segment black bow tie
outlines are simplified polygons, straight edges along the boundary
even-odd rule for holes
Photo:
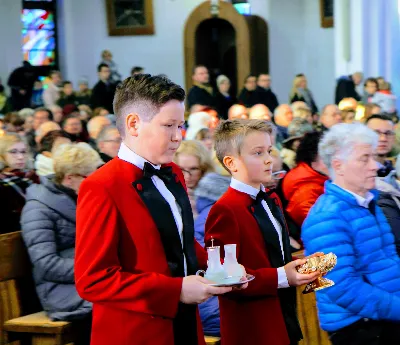
[[[268,197],[268,193],[264,191],[260,190],[257,195],[256,198],[256,202],[260,203]]]
[[[172,167],[170,166],[159,169],[154,168],[154,166],[147,162],[144,163],[143,176],[146,178],[151,178],[152,176],[156,176],[160,178],[164,183],[169,183],[173,177],[172,171]]]

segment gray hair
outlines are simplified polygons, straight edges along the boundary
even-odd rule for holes
[[[100,132],[97,138],[96,139],[96,144],[98,144],[101,142],[103,142],[109,140],[109,133],[114,130],[118,131],[117,127],[115,126],[110,125],[105,127],[104,127]]]
[[[35,112],[36,111],[30,108],[25,108],[21,109],[18,113],[18,115],[24,119],[25,121],[29,116],[33,116]]]
[[[334,159],[347,160],[353,151],[355,145],[360,144],[367,144],[372,146],[374,150],[377,148],[379,138],[377,134],[366,126],[362,124],[346,124],[342,123],[334,126],[324,135],[319,144],[318,151],[321,158],[329,170],[330,177],[334,179],[334,172],[332,168],[332,162]]]

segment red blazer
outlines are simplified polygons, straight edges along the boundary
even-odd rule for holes
[[[159,233],[148,210],[131,183],[143,176],[142,170],[133,165],[118,158],[115,158],[86,179],[80,187],[77,211],[77,218],[75,272],[76,286],[79,294],[83,299],[93,302],[93,317],[91,345],[127,344],[166,345],[173,345],[173,319],[176,315],[181,292],[182,278],[172,278],[166,259]],[[206,267],[206,254],[203,248],[195,241],[199,267]],[[198,345],[205,344],[200,320],[198,316]],[[174,172],[178,177],[180,183],[184,184],[183,174],[175,164],[171,163]]]
[[[286,345],[290,343],[282,313],[279,299],[277,293],[278,280],[277,269],[271,267],[264,239],[257,222],[250,210],[250,208],[254,201],[249,195],[230,188],[211,209],[206,224],[205,242],[208,247],[211,243],[211,237],[214,237],[214,245],[221,245],[222,249],[224,244],[237,244],[237,250],[238,262],[244,266],[247,272],[255,276],[255,280],[250,282],[247,289],[230,293],[219,298],[220,306],[221,338],[222,344],[231,345],[247,344],[268,345]]]

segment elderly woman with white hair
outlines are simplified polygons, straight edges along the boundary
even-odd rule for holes
[[[337,266],[325,276],[333,281],[335,285],[317,292],[317,302],[321,327],[328,332],[332,345],[345,344],[361,345],[384,344],[400,344],[400,327],[396,326],[400,319],[400,260],[397,255],[392,232],[383,212],[376,204],[377,193],[374,189],[377,172],[377,165],[374,159],[374,153],[379,140],[377,134],[362,124],[338,124],[328,131],[319,144],[319,153],[329,172],[331,180],[325,183],[325,191],[311,209],[302,227],[302,237],[307,254],[318,252],[337,254]]]
[[[74,269],[76,217],[77,194],[81,184],[87,176],[94,172],[99,166],[103,164],[98,153],[86,143],[70,144],[60,145],[53,155],[54,169],[55,174],[41,178],[41,185],[33,185],[27,190],[26,203],[22,213],[21,221],[23,238],[28,250],[33,267],[33,272],[37,293],[44,310],[52,320],[83,320],[90,319],[92,304],[80,298],[75,288]]]
[[[229,108],[237,102],[236,98],[230,94],[231,82],[229,78],[225,75],[219,75],[216,80],[217,88],[218,90],[216,96],[216,103],[220,118],[225,120],[228,119],[228,112]]]

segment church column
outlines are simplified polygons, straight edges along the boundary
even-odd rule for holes
[[[397,49],[392,45],[398,46],[399,32],[398,25],[399,19],[398,4],[398,0],[389,0],[385,1],[373,0],[335,0],[335,68],[337,77],[341,75],[350,74],[357,71],[363,71],[366,77],[383,75],[388,79],[394,81],[394,79],[390,72],[393,66],[393,49]]]

